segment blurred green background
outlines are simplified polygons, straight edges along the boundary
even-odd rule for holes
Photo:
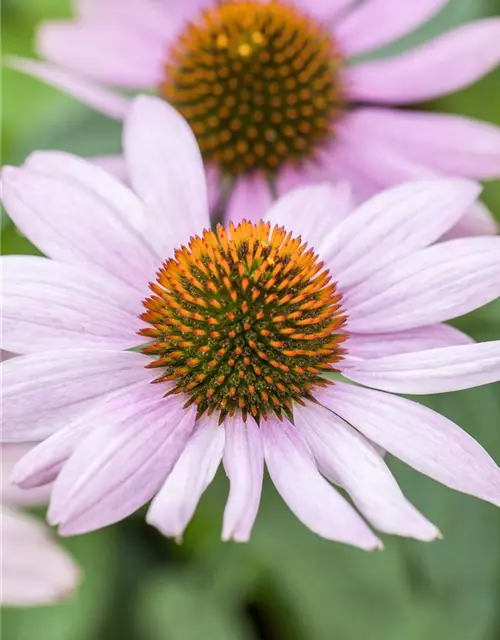
[[[221,472],[205,495],[181,546],[169,541],[144,523],[143,513],[99,532],[62,541],[83,569],[84,580],[77,594],[62,604],[40,608],[3,610],[3,637],[7,640],[248,640],[448,640],[500,640],[500,512],[492,506],[452,492],[396,462],[389,460],[406,494],[444,533],[444,540],[430,545],[383,535],[386,551],[371,554],[319,539],[295,520],[267,480],[252,542],[246,545],[222,544],[219,539],[227,482]],[[7,69],[3,71],[3,119],[2,164],[18,164],[34,149],[62,148],[82,155],[110,153],[120,149],[120,126],[45,85]],[[491,386],[422,400],[459,423],[500,461],[500,385]],[[70,0],[3,0],[3,52],[32,55],[32,36],[35,25],[42,19],[71,16]],[[470,88],[429,105],[434,109],[468,115],[500,124],[500,70]],[[453,0],[434,21],[391,48],[398,51],[472,18],[500,14],[500,0]],[[500,300],[457,323],[478,340],[500,338]],[[2,249],[4,253],[31,253],[35,249],[3,218]],[[487,184],[484,199],[500,219],[500,182]]]

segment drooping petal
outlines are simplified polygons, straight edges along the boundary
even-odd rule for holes
[[[350,188],[347,183],[341,183],[336,186],[325,184],[295,189],[278,199],[266,214],[264,219],[274,225],[284,226],[288,231],[292,231],[296,235],[301,235],[303,241],[308,243],[321,256],[324,242],[328,247],[326,239],[330,232],[345,218],[352,207]]]
[[[365,359],[378,358],[386,356],[425,350],[448,346],[470,343],[474,341],[468,336],[454,327],[444,324],[436,324],[398,332],[375,334],[350,334],[345,346],[349,355]]]
[[[387,391],[398,393],[419,394],[440,393],[470,388],[500,381],[500,340],[481,343],[465,344],[405,353],[368,360],[353,361],[342,370],[345,376],[359,383]]]
[[[370,442],[337,415],[321,406],[310,403],[305,407],[297,407],[294,412],[295,425],[312,450],[322,473],[340,483],[347,491],[363,515],[378,529],[388,533],[412,537],[422,540],[432,540],[439,536],[439,531],[427,520],[407,501],[394,478],[382,458]]]
[[[282,497],[293,512],[308,528],[323,537],[360,547],[367,550],[381,548],[381,543],[351,506],[319,473],[312,455],[297,431],[286,419],[281,422],[272,417],[261,424],[261,430],[264,448],[265,461],[272,480]]]
[[[122,155],[106,155],[102,156],[94,156],[89,158],[90,161],[107,172],[113,175],[121,181],[127,184],[128,180],[128,172],[125,159]]]
[[[69,265],[35,256],[1,256],[0,263],[3,281],[1,294],[3,346],[19,354],[68,348],[103,348],[120,350],[135,347],[140,341],[136,333],[142,325],[138,318],[141,311],[140,298],[136,291],[121,281],[92,269]]]
[[[272,197],[270,187],[265,177],[259,174],[240,177],[235,183],[226,208],[225,221],[227,225],[231,222],[237,224],[243,220],[245,220],[255,223],[264,217],[272,203]]]
[[[397,261],[378,271],[371,277],[349,290],[346,305],[349,317],[349,330],[358,333],[390,332],[414,328],[448,320],[462,315],[482,306],[500,296],[500,237],[479,237],[452,240],[423,249]]]
[[[173,249],[189,241],[190,236],[198,234],[210,225],[206,182],[201,155],[195,138],[186,121],[175,110],[162,100],[153,97],[141,96],[134,100],[133,106],[124,126],[124,151],[130,176],[130,182],[145,204],[150,225],[151,235],[157,238],[157,245],[162,247],[164,256],[172,255]]]
[[[190,438],[177,462],[158,493],[152,502],[147,515],[147,522],[160,530],[164,535],[181,539],[184,532],[195,511],[201,496],[213,479],[222,459],[224,444],[224,429],[218,425],[215,418],[209,418],[199,422]]]
[[[147,285],[158,266],[158,260],[153,251],[134,226],[134,213],[121,198],[116,197],[116,190],[107,190],[111,176],[90,164],[93,181],[85,180],[80,183],[63,175],[51,175],[30,169],[7,167],[3,169],[3,201],[8,213],[19,228],[33,243],[49,257],[70,264],[97,267],[136,288],[143,295],[147,293]]]
[[[419,471],[456,490],[473,495],[496,504],[500,504],[500,470],[486,451],[470,436],[447,418],[418,403],[394,395],[341,383],[335,385],[317,394],[318,400],[372,440],[391,453]]]
[[[18,461],[31,451],[36,443],[23,443],[21,444],[4,444],[0,445],[0,454],[1,458],[0,473],[0,503],[9,505],[32,506],[47,504],[49,500],[51,486],[46,486],[28,490],[22,489],[14,484],[11,477],[12,471]]]
[[[403,9],[399,0],[368,0],[358,4],[339,24],[334,26],[333,35],[344,56],[358,55],[382,46],[401,37],[415,29],[428,20],[446,4],[447,0],[423,0],[407,3]]]
[[[340,223],[325,240],[324,259],[331,273],[342,288],[352,286],[385,267],[384,272],[390,270],[390,265],[398,259],[430,244],[438,239],[457,222],[480,192],[480,187],[475,183],[463,180],[445,179],[421,181],[400,185],[375,196],[362,205]]]
[[[48,519],[53,524],[59,524],[62,536],[91,531],[113,523],[125,518],[147,502],[159,489],[175,464],[192,432],[195,418],[195,409],[183,409],[183,401],[178,397],[158,398],[158,392],[152,385],[146,388],[142,386],[130,391],[125,407],[120,397],[112,398],[102,408],[100,422],[88,435],[64,466],[54,485]]]
[[[260,502],[264,468],[264,458],[261,435],[259,426],[250,418],[246,423],[240,415],[225,420],[224,426],[226,431],[226,443],[224,453],[224,467],[230,481],[230,490],[228,500],[225,508],[222,535],[223,540],[234,540],[240,542],[244,542],[249,540]]]
[[[71,71],[97,81],[123,87],[132,87],[138,89],[150,89],[160,84],[164,74],[163,67],[166,55],[166,37],[155,28],[141,23],[140,19],[149,4],[154,4],[148,2],[137,16],[134,25],[121,20],[98,20],[79,22],[62,21],[52,22],[44,22],[38,29],[36,37],[36,48],[41,57]]]
[[[500,127],[481,121],[456,115],[426,112],[366,107],[356,109],[349,113],[344,124],[348,124],[350,136],[356,134],[358,140],[378,141],[401,155],[443,174],[483,179],[500,177]]]
[[[3,507],[1,511],[1,535],[2,541],[0,571],[2,577],[0,589],[0,603],[9,606],[34,606],[59,601],[69,596],[79,584],[79,569],[66,552],[50,539],[42,524],[30,516],[12,511]]]
[[[8,56],[5,61],[9,67],[36,78],[48,84],[64,91],[79,101],[114,119],[120,120],[124,118],[131,106],[131,99],[109,88],[102,87],[97,83],[50,64],[34,60],[25,59],[15,56]]]
[[[472,21],[427,43],[393,58],[364,62],[350,68],[346,79],[348,96],[351,100],[364,103],[408,104],[430,100],[468,86],[496,67],[500,60],[500,18],[495,17]]]
[[[82,349],[68,349],[61,351],[55,351],[19,356],[1,364],[2,372],[2,442],[29,442],[44,439],[73,420],[109,393],[142,381],[150,381],[153,377],[150,371],[144,368],[148,361],[141,353]]]

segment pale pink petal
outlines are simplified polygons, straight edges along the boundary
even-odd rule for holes
[[[143,201],[147,210],[151,233],[164,248],[165,257],[171,255],[174,248],[189,241],[190,236],[210,227],[206,182],[203,163],[196,140],[186,121],[171,107],[160,99],[144,96],[136,98],[124,129],[124,151],[132,185]]]
[[[15,56],[8,56],[5,61],[8,66],[40,80],[66,92],[77,100],[114,119],[122,120],[130,109],[131,99],[111,89],[103,87],[96,83],[53,65],[43,62],[25,59]]]
[[[407,104],[429,100],[452,92],[470,85],[496,67],[500,60],[500,18],[495,17],[470,22],[419,47],[392,58],[366,62],[355,65],[348,70],[346,90],[350,99],[360,102]]]
[[[30,516],[2,508],[0,516],[1,524],[0,572],[1,574],[0,603],[9,606],[35,606],[59,601],[69,596],[77,586],[79,581],[79,569],[66,552],[53,541],[40,523]]]
[[[344,182],[335,186],[324,183],[316,186],[302,187],[289,192],[277,200],[266,214],[264,219],[274,225],[284,226],[287,230],[301,236],[303,241],[308,243],[321,257],[324,243],[328,246],[327,236],[347,215],[352,209],[352,204],[350,186]]]
[[[356,0],[293,0],[293,4],[303,11],[312,16],[323,21],[331,21],[335,16],[341,12],[348,10],[351,5],[353,5]]]
[[[487,342],[444,347],[400,354],[367,360],[352,361],[342,370],[345,376],[361,384],[396,393],[421,394],[450,392],[488,384],[500,381],[500,340]]]
[[[213,479],[222,459],[224,447],[224,429],[217,424],[217,418],[203,418],[197,422],[194,430],[177,462],[158,493],[153,500],[147,514],[147,522],[160,530],[164,535],[173,537],[180,540],[195,511],[201,496]]]
[[[345,136],[345,125],[349,124],[347,133],[360,142],[364,140],[377,141],[402,156],[444,174],[483,179],[500,177],[500,127],[484,122],[456,115],[427,112],[377,108],[356,108],[345,118],[343,131]]]
[[[270,187],[265,177],[259,174],[253,174],[238,178],[234,186],[226,208],[225,222],[237,224],[243,220],[245,220],[255,223],[264,218],[272,203],[272,196]]]
[[[415,402],[389,394],[341,383],[335,385],[319,393],[318,400],[369,438],[391,453],[419,471],[456,490],[473,495],[500,505],[500,470],[485,450],[470,436],[451,421],[430,409]]]
[[[195,408],[183,409],[184,400],[175,395],[167,398],[158,397],[158,390],[152,385],[131,390],[128,401],[124,406],[121,397],[111,398],[102,409],[99,423],[87,436],[64,466],[54,485],[48,519],[53,524],[59,524],[61,535],[71,535],[101,528],[125,518],[146,503],[158,491],[179,457],[193,429],[195,417]]]
[[[80,22],[45,22],[39,27],[36,37],[36,49],[41,57],[71,71],[97,81],[123,87],[132,87],[138,89],[151,89],[161,83],[164,74],[163,67],[166,56],[168,38],[149,25],[140,24],[143,11],[137,14],[135,24],[117,20],[99,20]],[[164,21],[168,18],[165,14]]]
[[[61,428],[32,449],[15,465],[11,475],[11,481],[23,489],[27,493],[43,488],[52,490],[52,485],[45,487],[48,483],[52,483],[57,477],[65,462],[69,459],[85,436],[96,426],[100,424],[100,416],[105,400],[100,400],[87,410],[79,415],[65,426]],[[128,401],[130,387],[114,392],[121,397],[124,404]]]
[[[260,428],[252,418],[244,422],[241,416],[237,415],[233,418],[226,418],[224,425],[226,432],[226,441],[224,453],[224,467],[230,482],[230,490],[224,513],[222,540],[234,540],[240,542],[245,542],[249,540],[260,503],[264,468],[264,458]]]
[[[0,264],[3,280],[1,294],[2,320],[2,345],[20,354],[55,349],[88,347],[93,348],[125,349],[137,346],[141,342],[136,332],[143,326],[138,317],[142,307],[139,295],[122,281],[87,268],[63,264],[45,258],[33,256],[1,256]]]
[[[345,304],[349,317],[348,330],[357,333],[391,332],[415,328],[448,320],[467,313],[496,299],[500,294],[500,237],[481,237],[452,240],[425,248],[397,261],[378,271],[371,277],[349,290]]]
[[[297,407],[294,412],[294,421],[298,430],[310,446],[322,473],[340,484],[347,491],[362,514],[378,529],[388,533],[412,537],[422,540],[432,540],[439,536],[439,531],[414,508],[405,498],[398,485],[382,458],[369,441],[346,422],[324,407],[308,403],[307,407]]]
[[[107,172],[113,175],[127,185],[129,177],[125,159],[122,155],[108,155],[104,156],[94,156],[87,159]]]
[[[392,355],[461,344],[468,344],[473,342],[471,338],[454,327],[444,324],[437,324],[398,332],[375,334],[350,334],[345,346],[349,355],[365,359],[377,358]]]
[[[0,503],[23,506],[33,506],[47,504],[50,496],[51,487],[47,486],[29,490],[22,489],[11,482],[11,474],[14,467],[21,458],[33,450],[36,443],[23,444],[4,444],[0,445],[1,465],[0,474]]]
[[[442,239],[450,239],[464,237],[491,235],[497,235],[500,231],[499,223],[494,216],[482,202],[477,202],[471,206],[454,227],[447,232]]]
[[[463,180],[449,179],[438,180],[434,179],[405,184],[380,193],[369,200],[344,219],[325,240],[324,261],[340,287],[351,287],[384,267],[384,274],[396,260],[432,243],[438,239],[457,222],[480,192],[480,187],[475,183]]]
[[[261,432],[263,441],[265,461],[273,483],[293,513],[312,531],[325,538],[342,542],[370,550],[383,547],[381,543],[351,506],[319,473],[312,455],[297,431],[285,418],[282,422],[273,417],[261,424]]]
[[[97,267],[136,288],[143,295],[147,294],[148,283],[160,264],[154,252],[135,227],[134,211],[121,199],[117,197],[114,190],[106,191],[112,177],[89,163],[93,176],[93,180],[79,182],[62,174],[49,175],[44,172],[20,168],[6,167],[3,171],[3,202],[8,213],[20,230],[47,256],[59,261],[89,267]]]
[[[70,422],[108,394],[142,381],[150,381],[154,377],[150,370],[144,369],[149,360],[140,353],[83,349],[67,349],[62,351],[55,351],[19,356],[1,364],[2,378],[2,441],[7,442],[29,442],[44,439]]]
[[[420,0],[407,2],[403,7],[400,0],[366,0],[357,5],[333,30],[335,40],[339,45],[343,55],[348,57],[366,52],[382,46],[395,40],[414,30],[427,21],[446,4],[448,0]]]
[[[207,186],[209,208],[211,213],[219,201],[220,196],[221,192],[221,178],[219,170],[215,165],[205,165],[205,170]]]

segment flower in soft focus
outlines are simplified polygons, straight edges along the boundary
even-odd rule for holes
[[[222,459],[230,484],[222,531],[223,539],[248,540],[260,501],[264,463],[280,495],[300,520],[321,536],[370,549],[381,545],[361,516],[324,478],[344,487],[361,514],[379,530],[431,541],[439,532],[404,497],[383,459],[381,448],[448,486],[498,504],[500,500],[500,470],[482,447],[450,420],[417,403],[385,392],[420,394],[447,392],[500,380],[500,340],[478,344],[444,322],[494,300],[500,292],[500,237],[465,238],[433,244],[458,221],[479,193],[479,186],[466,180],[431,180],[400,186],[378,195],[349,215],[346,189],[325,185],[303,188],[282,197],[256,225],[247,221],[211,232],[203,163],[192,132],[178,113],[158,98],[138,97],[125,124],[124,149],[135,193],[100,168],[68,154],[49,152],[34,153],[23,168],[4,168],[4,203],[15,224],[49,257],[11,256],[3,257],[3,337],[5,347],[23,355],[3,364],[3,438],[10,441],[44,440],[15,467],[13,479],[25,489],[55,480],[48,517],[66,535],[92,530],[123,519],[153,498],[147,518],[167,535],[180,537]]]
[[[157,92],[186,117],[197,138],[207,169],[210,205],[217,219],[225,210],[227,220],[260,220],[271,204],[273,192],[281,195],[296,186],[327,180],[348,180],[358,203],[390,185],[440,174],[481,179],[500,177],[500,130],[493,125],[457,116],[398,109],[458,90],[476,81],[496,66],[500,59],[500,17],[473,21],[401,55],[370,61],[356,61],[356,57],[374,50],[418,28],[444,6],[447,0],[421,0],[403,3],[392,0],[330,0],[243,0],[239,1],[191,0],[180,2],[146,0],[79,0],[77,21],[43,23],[38,33],[37,50],[47,62],[12,59],[10,64],[62,88],[110,116],[122,118],[129,109],[130,99],[109,87]],[[449,235],[481,235],[496,232],[496,222],[482,204],[476,202]],[[124,166],[119,159],[107,158],[107,167],[124,174]]]
[[[50,486],[26,491],[12,485],[9,481],[9,476],[15,463],[32,448],[32,445],[21,444],[1,445],[1,480],[0,525],[1,546],[0,553],[0,603],[4,605],[31,606],[58,601],[72,593],[79,581],[79,571],[71,558],[51,538],[46,528],[34,518],[20,512],[16,507],[41,505],[49,501]]]

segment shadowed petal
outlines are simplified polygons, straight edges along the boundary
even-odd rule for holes
[[[227,419],[224,424],[226,431],[226,444],[224,452],[224,467],[230,481],[230,491],[224,514],[222,540],[249,541],[251,532],[258,510],[260,502],[264,468],[264,459],[260,428],[251,418],[245,423],[239,414],[233,418]]]
[[[396,104],[408,104],[430,100],[468,86],[496,67],[500,60],[500,18],[495,17],[470,22],[419,47],[392,58],[359,63],[348,70],[346,81],[349,98],[354,101]]]
[[[216,418],[206,418],[198,422],[180,457],[158,493],[152,502],[147,515],[147,522],[160,530],[164,535],[173,537],[180,540],[195,511],[202,494],[212,481],[221,461],[224,447],[224,428],[218,425]]]
[[[256,223],[265,216],[272,203],[272,197],[270,187],[265,177],[259,174],[239,177],[234,186],[226,208],[225,219],[226,224],[233,222],[235,225],[244,220]]]
[[[91,531],[113,523],[125,518],[147,502],[159,489],[180,455],[193,429],[196,409],[183,410],[183,401],[177,397],[158,398],[158,390],[152,385],[146,388],[142,386],[130,391],[128,404],[124,407],[120,397],[110,399],[101,410],[99,423],[87,436],[64,466],[54,485],[48,519],[53,524],[60,524],[60,534],[69,535]]]
[[[323,537],[353,545],[368,550],[381,548],[381,543],[347,501],[319,474],[313,457],[296,429],[286,419],[281,422],[272,417],[261,425],[265,460],[272,480],[282,497],[293,512],[308,528]]]
[[[414,394],[441,393],[470,388],[500,381],[500,341],[458,345],[400,354],[367,360],[353,361],[345,366],[343,372],[345,376],[359,383],[392,392]]]
[[[149,360],[140,353],[82,349],[67,349],[62,351],[54,351],[20,356],[2,363],[2,438],[4,442],[31,442],[45,438],[72,421],[110,393],[142,381],[150,382],[154,375],[144,367]]]
[[[368,440],[335,414],[320,406],[309,403],[306,407],[297,407],[294,413],[296,427],[310,446],[322,472],[345,488],[361,512],[375,527],[385,532],[428,541],[439,537],[439,531],[414,508],[406,499],[382,458]]]
[[[500,505],[500,470],[485,450],[470,436],[447,418],[415,402],[389,394],[341,383],[335,385],[317,394],[318,400],[383,448],[419,471],[452,488]]]
[[[382,46],[401,37],[415,29],[428,20],[446,4],[447,0],[419,0],[415,2],[409,2],[402,7],[400,0],[366,0],[358,4],[333,30],[334,39],[339,45],[344,56],[358,55]]]

